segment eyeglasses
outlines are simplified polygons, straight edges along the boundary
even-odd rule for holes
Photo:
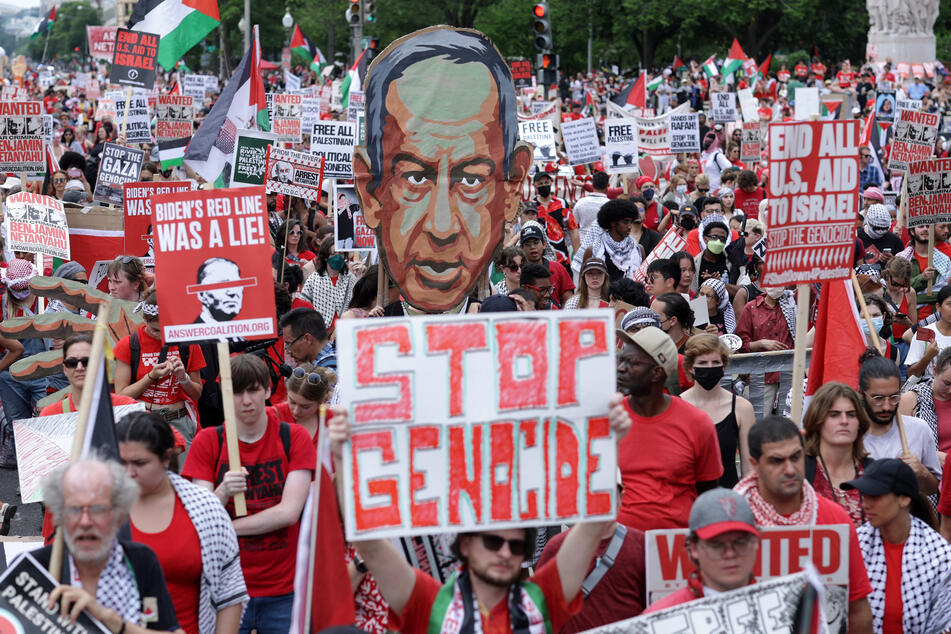
[[[289,349],[299,340],[307,334],[308,333],[305,333],[295,338],[289,342],[285,341],[284,346],[285,349]]]
[[[877,405],[882,403],[886,401],[893,405],[899,403],[901,398],[901,393],[896,393],[891,395],[865,395],[866,399]]]
[[[66,183],[67,181],[67,179],[63,178],[54,178],[53,181],[53,183]]]
[[[67,506],[65,510],[68,516],[75,519],[81,518],[84,513],[88,513],[90,519],[97,520],[104,517],[114,509],[113,505],[97,504],[98,505],[75,506]]]
[[[293,377],[300,380],[306,379],[309,384],[314,385],[319,385],[324,381],[320,374],[314,372],[306,373],[302,368],[298,367],[293,370]]]
[[[521,269],[521,265],[519,264],[512,264],[504,267],[512,271],[520,271]]]
[[[299,230],[295,230],[291,231],[288,231],[289,235],[300,235],[303,233]]]
[[[480,534],[484,546],[488,551],[497,552],[501,549],[503,545],[507,543],[511,554],[515,556],[524,556],[526,552],[526,540],[522,539],[518,539],[508,540],[497,535],[489,534]]]
[[[860,156],[862,158],[871,158],[871,154],[865,153],[861,153]]]
[[[545,296],[551,295],[554,289],[554,287],[550,285],[545,287],[539,287],[532,285],[524,284],[524,286],[529,289],[537,292]]]
[[[80,363],[83,367],[88,368],[89,364],[89,356],[76,358],[74,357],[65,358],[63,361],[63,366],[69,369],[75,369]]]
[[[758,546],[758,538],[752,535],[748,535],[734,540],[732,542],[705,540],[700,540],[699,544],[713,559],[720,559],[724,557],[728,550],[732,550],[736,556],[744,556],[748,554]]]

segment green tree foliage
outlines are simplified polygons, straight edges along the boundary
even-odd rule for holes
[[[56,18],[49,33],[49,43],[47,49],[46,59],[51,60],[57,58],[68,58],[74,55],[81,56],[87,47],[86,25],[99,25],[103,23],[101,11],[85,0],[77,2],[65,2],[58,7]],[[42,35],[31,40],[27,39],[21,45],[21,51],[29,57],[36,60],[40,60],[43,52],[46,37]],[[78,47],[79,53],[74,52]]]

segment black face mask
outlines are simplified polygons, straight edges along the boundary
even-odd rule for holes
[[[693,368],[693,372],[695,380],[698,384],[706,390],[711,390],[718,385],[724,374],[724,366],[715,366],[713,367],[697,367]]]
[[[543,186],[538,186],[536,189],[537,194],[541,197],[548,197],[551,192],[551,185],[545,185]]]
[[[680,223],[679,223],[682,228],[689,231],[695,229],[697,226],[696,218],[691,214],[681,216]]]

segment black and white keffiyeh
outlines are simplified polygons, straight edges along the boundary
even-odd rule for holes
[[[619,242],[612,239],[608,231],[604,230],[598,224],[592,224],[583,235],[580,246],[572,260],[572,270],[580,274],[583,259],[589,247],[591,248],[591,256],[607,261],[609,258],[615,267],[622,271],[624,277],[633,278],[634,273],[641,264],[642,258],[638,243],[633,237],[629,235]]]
[[[111,609],[117,613],[126,621],[137,624],[141,622],[141,597],[131,568],[126,562],[123,549],[117,540],[114,540],[112,549],[105,566],[99,576],[96,595],[96,601],[105,607]],[[71,585],[80,588],[82,584],[74,559],[70,553],[69,558],[69,567],[71,574]]]
[[[718,311],[724,316],[724,325],[726,333],[730,334],[734,333],[736,326],[736,316],[725,285],[722,281],[716,278],[709,278],[700,286],[711,288],[716,292],[718,299]]]
[[[325,325],[329,330],[335,318],[347,310],[352,294],[353,287],[356,281],[355,276],[348,272],[341,272],[338,276],[335,284],[329,275],[316,273],[311,274],[305,282],[301,291],[302,297],[311,303],[324,319]]]
[[[778,300],[778,302],[790,333],[791,338],[795,341],[796,332],[797,308],[795,294],[793,291],[785,290]]]
[[[901,574],[901,596],[903,607],[903,631],[908,632],[947,632],[951,626],[951,544],[921,520],[912,515],[910,532],[902,551]],[[884,548],[880,531],[867,523],[856,530],[872,590],[868,598],[873,616],[874,631],[881,633],[885,606],[885,593],[887,570]]]

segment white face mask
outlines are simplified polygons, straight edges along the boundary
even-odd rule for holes
[[[765,293],[772,299],[776,300],[780,298],[785,292],[785,288],[781,287],[771,287],[766,289],[765,288]]]
[[[678,185],[676,188],[677,194],[682,195],[686,193],[687,187],[686,185]]]

